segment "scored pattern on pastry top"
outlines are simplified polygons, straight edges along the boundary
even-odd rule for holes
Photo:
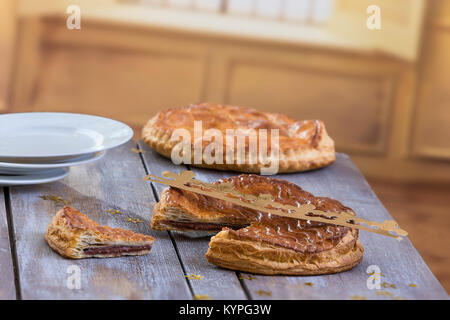
[[[387,220],[380,223],[363,219],[355,216],[351,210],[334,200],[322,197],[314,197],[294,184],[283,182],[290,184],[291,188],[280,189],[288,193],[299,189],[301,193],[297,192],[295,197],[291,197],[287,194],[278,196],[271,195],[269,190],[256,192],[257,197],[244,189],[250,185],[247,180],[245,185],[239,185],[239,179],[225,179],[216,183],[206,183],[196,179],[193,171],[184,171],[178,174],[168,171],[162,173],[164,178],[149,174],[143,179],[154,182],[165,184],[172,187],[217,199],[246,208],[266,213],[265,216],[256,217],[254,221],[263,223],[265,219],[283,219],[284,228],[292,228],[292,223],[286,223],[286,218],[301,219],[294,223],[311,228],[325,224],[331,227],[336,226],[332,233],[336,233],[336,240],[349,229],[359,229],[395,238],[400,240],[409,233],[401,229],[394,220]],[[269,179],[269,178],[253,175],[246,175],[255,179]],[[224,205],[223,201],[210,204],[213,206]],[[292,200],[300,195],[303,197],[302,201]],[[245,228],[237,231],[241,235],[245,235]],[[276,225],[272,220],[268,227]],[[240,214],[235,212],[237,222]],[[273,178],[272,181],[282,181]],[[290,197],[292,201],[285,201]]]
[[[263,173],[268,168],[276,166],[278,172],[296,172],[319,168],[332,164],[335,160],[334,141],[329,137],[324,124],[321,120],[304,120],[298,121],[278,113],[262,112],[252,108],[208,103],[199,103],[180,108],[174,108],[161,111],[149,120],[142,130],[142,138],[149,146],[162,155],[173,159],[174,155],[181,158],[184,164],[221,170],[230,170],[248,173]],[[178,130],[187,131],[188,141],[181,142],[180,136],[175,132],[182,133]],[[201,122],[200,136],[196,136],[196,126],[197,122]],[[211,137],[205,133],[210,129],[219,135]],[[274,131],[278,133],[272,142],[272,135]],[[250,135],[255,139],[250,144]],[[234,132],[230,137],[227,131]],[[237,136],[241,137],[239,144]]]
[[[176,188],[167,188],[161,196],[162,201],[156,209],[156,213],[152,219],[152,226],[159,230],[164,227],[189,230],[199,230],[220,231],[224,226],[233,235],[241,239],[261,241],[303,253],[316,253],[332,249],[350,230],[349,228],[310,221],[288,218],[270,214],[237,205],[230,202]],[[215,185],[231,183],[236,190],[249,195],[270,194],[276,198],[277,202],[296,206],[306,203],[312,203],[335,212],[350,210],[338,202],[328,198],[315,197],[298,186],[288,182],[272,178],[255,175],[242,175],[216,181]],[[179,213],[169,214],[177,207],[181,208],[187,215]]]
[[[317,143],[320,138],[321,128],[321,121],[315,120],[309,120],[297,121],[279,113],[264,113],[251,108],[247,108],[243,107],[203,103],[196,105],[191,105],[187,107],[171,109],[159,113],[155,120],[154,125],[171,130],[175,130],[179,128],[187,129],[194,137],[194,121],[202,121],[203,128],[214,128],[223,132],[227,129],[252,129],[256,130],[261,129],[279,129],[280,146],[286,149],[298,148],[300,146],[306,146],[317,147]]]

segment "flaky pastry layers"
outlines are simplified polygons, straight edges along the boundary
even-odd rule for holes
[[[358,240],[358,230],[346,227],[278,216],[260,212],[211,197],[176,188],[170,187],[163,191],[160,201],[156,204],[150,226],[156,230],[173,230],[187,232],[203,231],[220,232],[211,239],[206,257],[209,262],[225,268],[260,274],[309,275],[335,273],[350,269],[358,264],[363,256],[363,248]],[[338,201],[324,197],[316,197],[292,183],[282,180],[256,175],[243,174],[215,182],[215,184],[230,183],[241,193],[256,196],[263,194],[271,194],[276,202],[296,206],[312,204],[319,210],[339,213],[348,212],[354,214],[352,210],[344,206]]]
[[[143,255],[149,253],[154,240],[151,236],[135,233],[129,230],[125,230],[120,228],[112,228],[100,225],[96,222],[90,219],[84,214],[73,208],[65,206],[52,219],[46,233],[45,238],[50,247],[62,256],[74,259],[89,258],[93,257],[100,258],[117,257],[127,255]]]
[[[202,121],[203,132],[209,129],[216,129],[220,131],[225,139],[227,129],[239,130],[253,129],[257,131],[261,129],[267,129],[268,143],[268,156],[271,152],[270,129],[279,129],[279,159],[278,172],[293,172],[309,170],[326,166],[335,161],[334,141],[329,137],[322,121],[316,120],[297,121],[279,113],[264,113],[251,108],[203,103],[201,104],[193,104],[186,107],[170,109],[160,112],[148,121],[142,132],[142,138],[148,145],[159,153],[170,158],[174,147],[180,142],[171,138],[173,133],[177,129],[185,129],[189,131],[192,139],[190,164],[194,166],[250,173],[260,173],[262,168],[270,165],[261,163],[259,158],[255,164],[248,159],[249,145],[248,140],[245,146],[246,150],[245,163],[239,164],[235,151],[233,160],[226,162],[226,145],[223,141],[223,162],[208,164],[203,153],[202,164],[196,164],[194,160],[194,121]],[[203,140],[202,145],[204,151],[212,141]]]

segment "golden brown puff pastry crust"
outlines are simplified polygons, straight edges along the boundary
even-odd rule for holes
[[[303,252],[297,251],[251,238],[241,237],[232,230],[224,229],[211,239],[206,256],[207,260],[211,263],[224,268],[252,273],[268,275],[315,275],[336,273],[348,270],[359,264],[363,256],[363,248],[357,239],[358,236],[356,230],[350,231],[331,249],[317,252]],[[253,229],[252,225],[247,229]],[[261,228],[260,232],[265,232]]]
[[[125,255],[143,255],[149,253],[154,240],[151,236],[135,233],[129,230],[118,228],[111,228],[106,226],[102,226],[89,218],[78,210],[65,205],[52,219],[45,236],[47,242],[51,248],[61,255],[68,258],[77,259],[94,257],[98,258],[117,257]]]
[[[287,218],[253,210],[218,199],[171,187],[164,190],[159,201],[155,207],[151,223],[152,228],[158,230],[174,230],[187,232],[198,231],[222,231],[212,238],[206,257],[212,263],[225,268],[263,274],[271,274],[312,275],[338,272],[350,269],[362,261],[363,249],[358,240],[358,230],[346,227],[305,220]],[[233,184],[234,188],[242,193],[257,196],[261,194],[271,194],[279,203],[297,206],[305,204],[312,204],[318,209],[323,211],[355,213],[350,209],[344,206],[338,201],[324,197],[316,197],[290,182],[263,176],[243,174],[215,182],[216,184],[229,183]]]
[[[193,104],[183,108],[176,108],[162,111],[148,121],[142,132],[142,138],[148,145],[159,153],[170,158],[173,149],[179,142],[170,138],[176,129],[185,129],[189,131],[193,142],[194,132],[194,121],[202,121],[203,132],[210,128],[218,129],[225,138],[226,129],[267,129],[270,138],[269,129],[279,129],[279,167],[278,172],[294,172],[315,169],[329,165],[335,161],[334,141],[328,135],[322,121],[316,120],[297,121],[279,113],[264,113],[251,108],[205,103],[200,104]],[[227,164],[225,158],[226,153],[224,144],[224,157],[223,164],[207,164],[203,159],[202,164],[194,164],[194,154],[192,150],[190,164],[194,166],[250,173],[260,173],[264,165],[259,162],[251,165],[247,157],[244,164],[237,164],[236,153],[233,163]],[[211,142],[203,141],[203,151]],[[270,155],[270,139],[268,139],[268,147]],[[245,149],[248,155],[248,142]]]

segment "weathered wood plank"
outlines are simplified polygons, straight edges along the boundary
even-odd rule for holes
[[[192,288],[195,294],[207,295],[213,299],[246,299],[246,295],[235,272],[222,269],[208,263],[205,257],[209,242],[209,238],[201,238],[193,239],[176,233],[172,233],[174,238],[187,275],[193,274],[204,276],[199,280],[189,280]],[[186,166],[174,166],[170,160],[162,157],[152,150],[144,143],[140,142],[139,146],[144,151],[143,156],[147,168],[150,173],[160,176],[163,171],[168,170],[175,172],[186,170]],[[162,191],[166,186],[155,183],[154,186],[159,196]]]
[[[135,145],[131,142],[122,147],[109,151],[104,158],[93,164],[72,168],[70,175],[62,181],[38,186],[11,187],[11,206],[15,231],[22,298],[27,299],[191,299],[192,295],[184,277],[183,272],[171,240],[168,235],[154,232],[149,229],[149,220],[154,199],[150,185],[142,180],[145,172],[139,155],[129,150]],[[44,240],[44,233],[52,217],[62,205],[49,201],[45,201],[38,197],[45,194],[58,195],[69,201],[69,205],[78,208],[99,223],[113,227],[119,227],[154,236],[156,240],[150,254],[145,256],[104,259],[95,259],[73,260],[63,258],[51,250]],[[68,266],[77,265],[81,271],[81,290],[67,288]],[[126,221],[126,217],[139,218],[145,222],[136,224]],[[109,209],[118,209],[123,213],[112,215],[105,211]]]
[[[16,298],[15,277],[14,278],[13,262],[11,254],[10,241],[10,237],[7,220],[7,212],[5,202],[4,188],[0,186],[0,271],[0,300],[8,300]]]
[[[365,249],[364,258],[361,264],[352,270],[343,273],[332,275],[302,277],[270,276],[258,276],[253,280],[244,280],[252,298],[261,299],[350,299],[356,295],[365,297],[369,299],[390,299],[397,298],[420,299],[444,299],[448,298],[447,294],[411,243],[408,238],[400,242],[393,239],[363,231],[359,235]],[[309,172],[292,174],[282,174],[274,177],[293,182],[317,196],[327,196],[337,199],[347,206],[351,207],[361,217],[377,221],[387,220],[392,218],[373,192],[364,178],[347,155],[338,154],[336,163],[326,168]],[[379,290],[368,290],[366,283],[369,276],[365,271],[369,265],[379,265],[383,276],[380,281],[395,285],[395,289],[390,287]],[[211,182],[221,178],[234,175],[238,173],[224,172],[195,168],[196,178]],[[409,287],[410,283],[417,287]],[[270,296],[260,291],[268,292]]]

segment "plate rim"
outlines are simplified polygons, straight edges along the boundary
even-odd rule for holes
[[[124,127],[127,131],[127,133],[122,141],[111,145],[107,147],[104,146],[100,147],[93,147],[87,151],[73,153],[69,153],[49,154],[42,156],[6,155],[0,155],[0,157],[4,159],[13,158],[32,159],[59,158],[63,158],[80,156],[91,153],[95,153],[108,150],[122,145],[126,143],[132,139],[134,135],[134,130],[130,126],[125,123],[121,121],[96,115],[80,113],[60,112],[18,112],[16,113],[10,113],[0,114],[0,121],[2,117],[3,118],[24,115],[51,115],[74,116],[80,116],[85,117],[96,118],[117,123]]]
[[[57,181],[66,178],[69,174],[70,172],[70,168],[56,168],[55,171],[60,170],[61,170],[61,174],[52,176],[53,177],[37,179],[32,179],[33,176],[36,176],[36,174],[24,175],[20,175],[23,176],[29,176],[28,180],[20,181],[8,181],[8,179],[5,179],[3,175],[0,174],[0,186],[17,186],[32,185],[49,183]]]
[[[44,170],[62,168],[76,166],[90,163],[101,159],[106,155],[106,150],[102,150],[104,151],[95,152],[92,157],[85,159],[77,161],[73,161],[52,163],[24,163],[8,162],[4,162],[0,161],[0,176],[1,174],[1,168],[21,169],[38,170]]]

